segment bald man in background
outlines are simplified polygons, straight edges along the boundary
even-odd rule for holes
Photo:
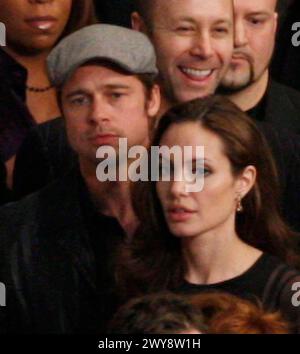
[[[293,89],[278,83],[271,78],[269,67],[275,46],[275,42],[278,19],[277,7],[281,3],[276,0],[254,0],[250,1],[238,0],[233,0],[234,5],[235,23],[234,50],[230,66],[222,82],[221,92],[225,94],[243,110],[247,112],[254,120],[269,122],[277,131],[289,130],[300,134],[300,93]]]
[[[174,0],[170,1],[154,0],[137,0],[135,3],[137,11],[132,14],[132,25],[134,29],[141,31],[148,35],[154,46],[157,57],[157,63],[160,73],[160,83],[163,95],[163,104],[161,108],[162,112],[174,104],[213,94],[216,90],[227,70],[232,56],[233,46],[233,9],[232,0],[212,0],[208,1],[198,0]]]

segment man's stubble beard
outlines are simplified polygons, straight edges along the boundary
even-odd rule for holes
[[[249,63],[249,71],[250,69],[248,81],[246,80],[238,85],[234,85],[229,83],[229,82],[224,84],[224,78],[220,85],[218,89],[218,93],[226,95],[228,95],[240,92],[249,87],[255,83],[258,82],[268,69],[270,64],[269,61],[259,75],[256,75],[255,72],[254,65],[251,63]],[[234,82],[234,80],[231,81]]]
[[[243,90],[251,85],[255,82],[255,73],[253,65],[249,62],[248,61],[249,68],[249,72],[246,79],[242,81],[237,81],[236,83],[236,75],[238,79],[238,73],[232,73],[230,79],[226,79],[226,73],[219,87],[218,92],[222,94],[232,94]],[[229,71],[231,70],[230,68]]]

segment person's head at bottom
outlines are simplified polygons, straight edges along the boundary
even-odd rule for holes
[[[110,333],[119,334],[199,334],[206,333],[206,329],[201,310],[197,310],[192,304],[187,297],[167,292],[161,292],[163,293],[151,294],[132,299],[127,304],[123,305],[115,315],[111,323],[110,329]]]
[[[191,296],[190,300],[197,310],[202,312],[208,329],[208,333],[213,334],[285,334],[289,333],[289,328],[288,323],[284,321],[280,312],[273,312],[265,310],[261,302],[254,303],[231,294],[222,292],[205,292]]]

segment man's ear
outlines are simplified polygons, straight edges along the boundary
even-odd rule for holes
[[[144,20],[140,15],[138,12],[133,12],[131,15],[131,23],[132,29],[145,33],[147,33],[147,28]]]
[[[147,104],[147,113],[149,117],[156,117],[159,111],[161,103],[161,95],[159,86],[156,84],[152,87],[151,91],[151,95],[148,99]]]
[[[256,181],[257,172],[255,167],[251,165],[248,165],[239,176],[237,180],[237,186],[236,190],[238,195],[242,198],[244,198],[253,187]]]
[[[276,12],[274,14],[274,23],[275,25],[274,32],[276,35],[278,28],[279,14]]]

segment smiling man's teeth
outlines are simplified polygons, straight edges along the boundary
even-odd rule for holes
[[[212,72],[212,70],[203,70],[188,68],[181,67],[182,71],[187,74],[190,75],[192,75],[199,78],[204,78],[209,76]]]

